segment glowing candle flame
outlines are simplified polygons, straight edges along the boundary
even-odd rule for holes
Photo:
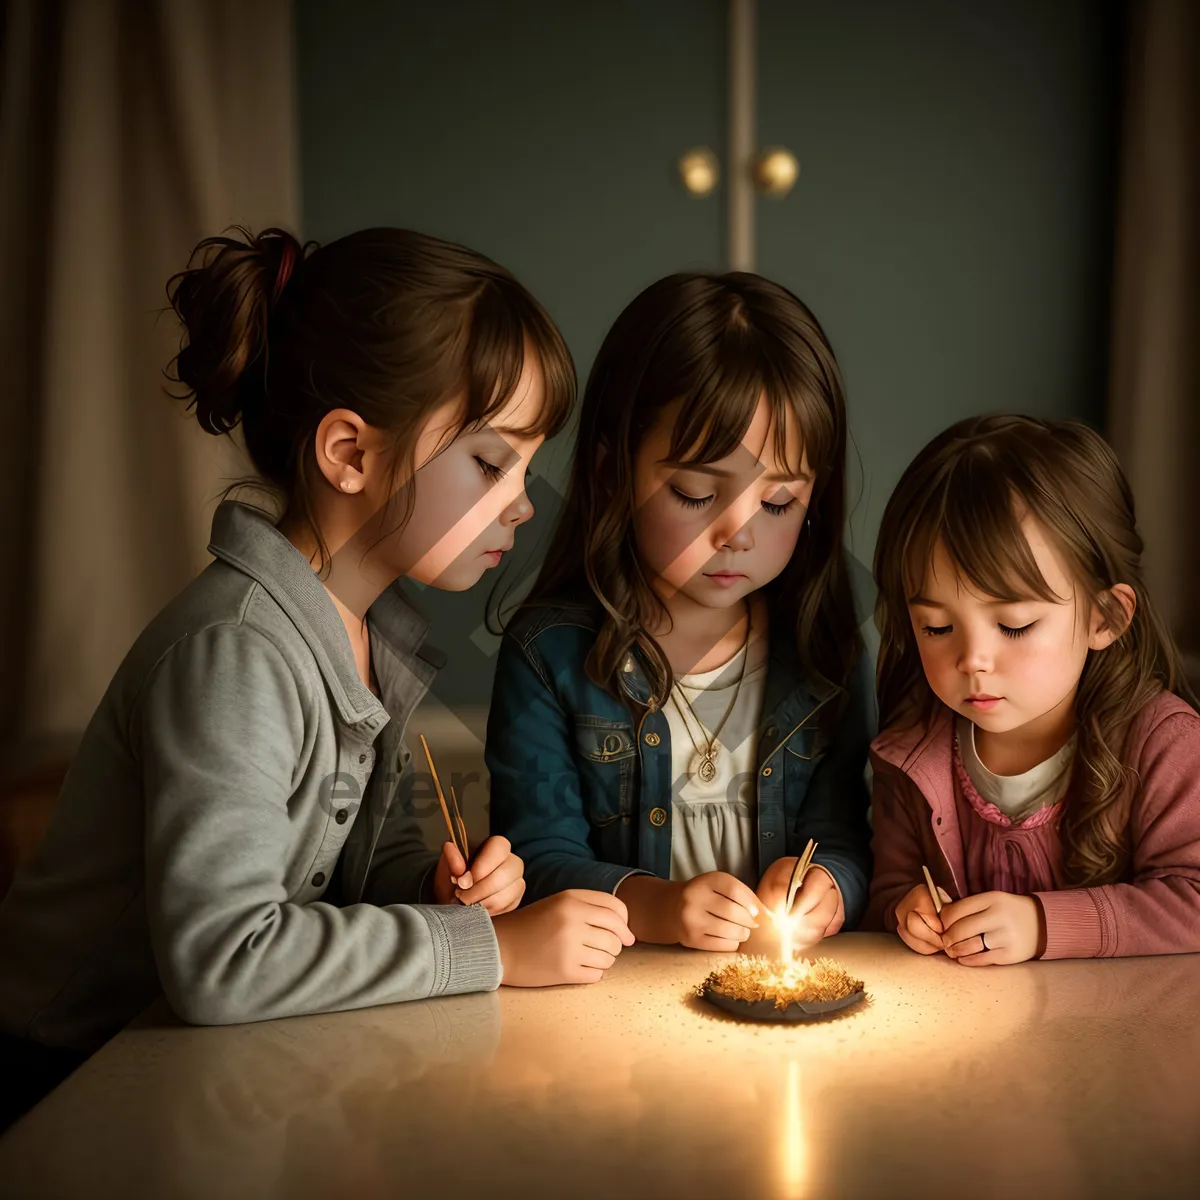
[[[784,911],[782,905],[769,914],[779,933],[780,939],[780,953],[779,968],[773,975],[774,981],[788,987],[796,987],[807,981],[811,973],[807,963],[796,961],[797,952],[796,937],[798,918]]]

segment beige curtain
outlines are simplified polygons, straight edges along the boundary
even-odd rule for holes
[[[1134,490],[1145,542],[1148,583],[1184,653],[1194,687],[1200,687],[1200,521],[1196,505],[1200,447],[1200,5],[1193,0],[1134,0],[1131,10],[1126,108],[1118,221],[1110,432]]]
[[[163,369],[178,347],[178,328],[165,308],[165,283],[200,238],[233,224],[297,226],[296,140],[290,0],[8,0],[0,99],[0,395],[5,425],[0,476],[0,675],[0,739],[12,746],[68,747],[85,725],[121,659],[144,625],[205,563],[211,511],[225,483],[248,469],[228,440],[208,437],[164,390]]]

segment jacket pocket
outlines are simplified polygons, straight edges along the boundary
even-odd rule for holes
[[[632,728],[629,724],[607,721],[597,717],[580,716],[575,719],[575,748],[581,781],[585,814],[592,827],[601,828],[630,817],[632,809],[632,790],[637,758],[637,749]]]

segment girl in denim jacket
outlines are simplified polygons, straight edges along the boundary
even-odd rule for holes
[[[846,429],[842,380],[830,345],[811,311],[786,289],[754,274],[685,273],[653,283],[622,312],[599,352],[587,386],[567,504],[540,575],[502,641],[489,720],[486,755],[491,777],[491,825],[525,861],[529,901],[570,887],[612,891],[627,904],[631,931],[641,940],[728,951],[748,941],[761,907],[777,908],[797,857],[810,837],[820,844],[796,905],[800,941],[811,943],[856,923],[866,904],[870,866],[864,765],[871,733],[870,671],[863,654],[844,546]]]

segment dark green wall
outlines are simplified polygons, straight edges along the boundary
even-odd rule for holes
[[[968,413],[1005,408],[1100,421],[1103,410],[1121,6],[1111,0],[903,0],[759,0],[759,143],[787,145],[801,160],[801,178],[789,198],[759,201],[759,270],[791,287],[812,306],[828,330],[847,377],[856,465],[851,547],[867,563],[885,498],[906,462],[939,428]],[[507,264],[541,298],[566,334],[583,377],[610,321],[641,286],[674,269],[723,266],[724,195],[690,198],[678,183],[674,163],[687,147],[707,143],[725,157],[725,4],[715,0],[567,4],[545,0],[397,4],[380,0],[297,0],[297,36],[305,235],[325,240],[370,224],[409,225],[467,243]],[[457,648],[437,688],[452,703],[484,703],[490,686],[490,639],[478,634],[485,592],[438,597],[434,639]],[[532,494],[540,513],[521,545],[535,551],[569,462],[569,438],[540,452]]]

